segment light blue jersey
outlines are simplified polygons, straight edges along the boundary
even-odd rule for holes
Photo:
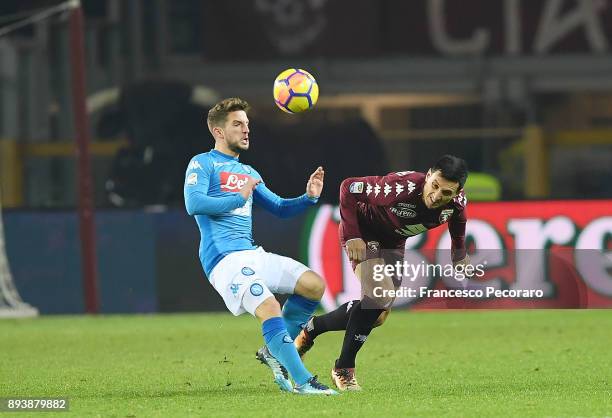
[[[201,236],[199,251],[199,256],[207,277],[217,263],[226,255],[235,251],[248,250],[256,248],[252,236],[252,205],[253,201],[275,215],[282,217],[295,215],[317,202],[317,198],[311,198],[304,194],[300,197],[289,199],[281,198],[267,188],[258,172],[250,166],[241,163],[238,159],[215,150],[192,157],[187,169],[184,186],[184,196],[187,212],[195,217]],[[250,177],[262,180],[247,202],[239,192]]]

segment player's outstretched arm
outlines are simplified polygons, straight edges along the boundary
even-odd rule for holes
[[[306,188],[306,193],[296,198],[282,198],[267,188],[263,182],[254,192],[254,199],[255,203],[263,207],[270,212],[280,217],[284,218],[296,215],[302,212],[308,207],[316,204],[322,190],[323,186],[324,171],[322,167],[318,167],[308,180]]]

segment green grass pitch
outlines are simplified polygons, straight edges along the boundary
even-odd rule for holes
[[[0,397],[67,397],[70,401],[70,416],[130,417],[271,416],[295,417],[340,416],[466,416],[578,416],[612,416],[612,312],[603,310],[527,310],[508,311],[393,312],[384,326],[374,330],[359,356],[357,375],[365,391],[330,397],[304,397],[280,392],[273,382],[270,371],[254,359],[254,352],[263,344],[258,322],[247,315],[236,318],[228,314],[154,315],[148,316],[70,316],[0,321]],[[330,368],[339,351],[342,333],[330,333],[320,337],[306,359],[306,366],[328,384]],[[67,413],[44,413],[44,417],[63,416]],[[14,416],[42,416],[32,411]]]

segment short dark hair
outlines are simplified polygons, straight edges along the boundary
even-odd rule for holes
[[[210,128],[223,125],[226,122],[228,114],[232,112],[241,110],[247,112],[250,110],[250,105],[245,100],[235,97],[233,98],[227,98],[217,103],[208,111],[207,124]]]
[[[432,172],[440,171],[443,178],[447,180],[459,183],[459,189],[463,188],[468,175],[468,170],[466,161],[458,157],[449,154],[441,156],[432,168]]]

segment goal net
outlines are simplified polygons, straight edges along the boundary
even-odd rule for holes
[[[6,251],[5,242],[4,226],[2,214],[2,202],[0,193],[0,318],[30,317],[38,315],[38,310],[34,307],[24,302],[21,298],[15,286],[11,272]]]

